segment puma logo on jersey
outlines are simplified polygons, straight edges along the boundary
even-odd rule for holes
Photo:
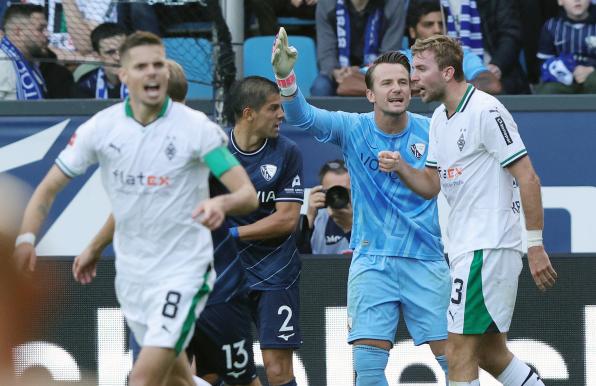
[[[113,149],[119,153],[121,153],[121,149],[120,147],[115,145],[112,143],[110,143],[108,147]]]
[[[273,180],[272,179],[275,175],[277,171],[277,166],[270,164],[265,164],[267,165],[262,165],[260,166],[260,170],[262,175],[265,180],[269,181]]]
[[[292,334],[284,334],[278,335],[278,338],[280,338],[287,342],[289,338],[295,335],[295,333],[290,333]]]
[[[226,374],[237,379],[246,372],[246,369],[243,369],[245,370],[235,372],[233,371],[227,372]]]

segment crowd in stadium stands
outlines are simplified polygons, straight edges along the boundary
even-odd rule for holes
[[[485,0],[244,0],[246,22],[245,35],[273,35],[284,18],[291,18],[316,37],[318,74],[311,87],[312,96],[365,95],[364,77],[368,64],[383,52],[400,49],[407,54],[415,39],[443,33],[459,39],[466,53],[465,64],[466,79],[477,87],[492,94],[561,93],[596,93],[596,0]],[[117,39],[110,34],[123,31],[147,30],[166,37],[180,24],[210,21],[215,11],[221,13],[218,0],[203,0],[181,6],[150,5],[142,2],[114,2],[110,0],[9,0],[0,4],[3,40],[0,65],[0,99],[28,99],[77,97],[94,98],[121,98],[127,94],[117,78]],[[6,12],[14,6],[23,10]],[[105,62],[100,68],[90,63]]]

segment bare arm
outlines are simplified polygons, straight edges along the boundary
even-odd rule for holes
[[[528,231],[542,231],[544,225],[543,214],[543,209],[541,199],[540,180],[535,172],[528,156],[525,156],[508,167],[509,172],[514,176],[519,186],[521,199],[526,223],[526,227]],[[539,245],[529,246],[528,251],[528,260],[531,272],[535,282],[539,289],[543,291],[554,285],[557,275],[551,264],[550,260],[540,239]]]
[[[63,173],[55,164],[36,189],[31,198],[26,208],[21,227],[21,234],[30,233],[37,235],[42,225],[45,220],[57,194],[70,182],[70,178]],[[25,242],[17,246],[14,253],[19,268],[27,267],[31,271],[35,270],[36,257],[34,246],[30,243]]]
[[[96,270],[97,262],[100,260],[102,251],[112,242],[115,226],[114,216],[111,213],[106,222],[83,252],[75,258],[72,267],[72,271],[74,279],[82,284],[87,284],[91,282],[96,275]]]
[[[384,172],[396,172],[404,183],[413,191],[426,199],[431,199],[437,196],[440,191],[440,181],[436,169],[428,167],[421,169],[414,168],[406,162],[402,160],[399,152],[381,151],[378,155],[380,170]]]
[[[276,205],[276,211],[270,215],[252,224],[238,227],[238,235],[241,240],[260,240],[277,238],[289,235],[295,231],[299,220],[301,204],[296,202],[278,202]]]
[[[502,86],[500,81],[492,72],[488,71],[483,71],[476,76],[471,82],[476,88],[493,95],[500,94],[502,90]]]
[[[199,221],[204,225],[211,230],[218,228],[222,223],[226,214],[240,215],[249,213],[257,209],[258,205],[257,195],[255,189],[246,172],[242,166],[236,165],[222,174],[219,179],[230,192],[230,193],[211,198],[200,203],[192,213],[192,217]]]
[[[245,170],[242,166],[235,166],[220,176],[220,180],[231,193],[215,197],[222,200],[225,213],[231,215],[241,215],[250,213],[258,208],[258,202],[255,188]]]

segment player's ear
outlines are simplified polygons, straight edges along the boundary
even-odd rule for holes
[[[375,96],[374,91],[368,88],[366,90],[366,96],[369,102],[371,103],[375,103],[376,99]]]
[[[253,120],[253,111],[250,107],[246,106],[242,111],[242,119],[249,121],[249,122]]]

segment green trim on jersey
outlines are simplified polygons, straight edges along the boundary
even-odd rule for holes
[[[57,158],[55,162],[56,164],[61,170],[64,174],[70,178],[73,178],[79,175],[73,171],[64,164],[65,163],[58,158]]]
[[[527,150],[525,148],[521,150],[509,157],[505,160],[500,163],[502,167],[506,167],[517,160],[521,158],[527,154]]]
[[[455,112],[457,113],[462,111],[463,110],[463,106],[465,105],[467,100],[470,96],[473,89],[474,89],[473,85],[469,84],[468,85],[466,91],[463,96],[458,105]]]
[[[202,298],[208,295],[211,289],[206,282],[212,269],[208,269],[208,271],[204,274],[203,279],[203,284],[197,293],[193,298],[189,312],[183,324],[181,334],[174,347],[177,357],[184,348],[184,344],[186,341],[190,332],[194,330],[196,320],[195,311],[197,305]]]
[[[231,153],[226,146],[220,146],[211,151],[204,156],[204,161],[214,175],[214,176],[218,178],[226,172],[232,168],[240,164],[238,160]]]
[[[427,160],[425,164],[426,167],[437,168],[438,166],[438,165],[437,161],[431,161]]]
[[[469,273],[466,294],[463,334],[483,334],[493,322],[493,320],[487,309],[484,299],[482,283],[483,250],[475,250]]]
[[[169,96],[167,96],[156,118],[156,120],[164,116],[167,110],[167,109],[171,102],[171,100]],[[134,116],[132,108],[130,104],[130,98],[127,96],[124,102],[125,110],[125,115],[136,120]]]

